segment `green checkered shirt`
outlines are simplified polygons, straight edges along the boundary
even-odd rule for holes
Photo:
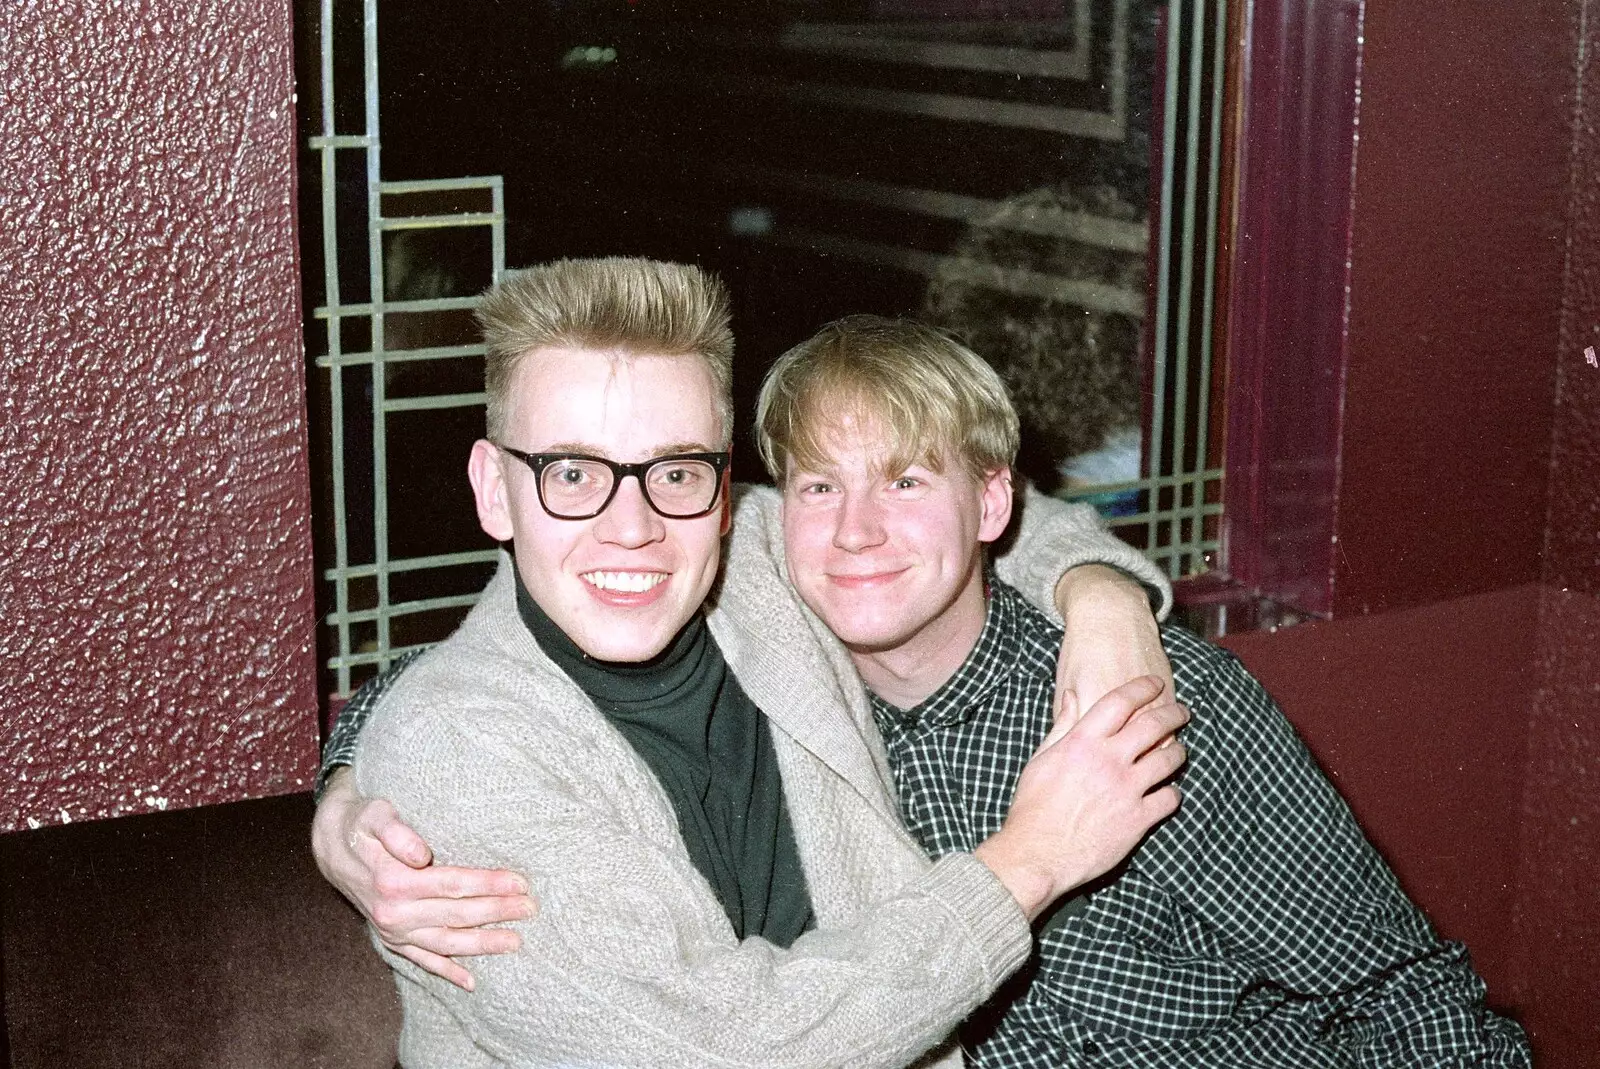
[[[1519,1026],[1484,1010],[1484,988],[1461,945],[1442,941],[1410,901],[1270,697],[1231,655],[1169,625],[1162,636],[1174,669],[1177,697],[1192,710],[1180,811],[1150,834],[1124,866],[1046,919],[1031,961],[961,1029],[971,1060],[984,1067],[1079,1066],[1167,1069],[1317,1069],[1323,1067],[1529,1066],[1531,1054]],[[907,824],[932,858],[971,849],[1000,828],[1022,768],[1048,731],[1061,631],[1011,588],[995,580],[982,637],[957,675],[915,709],[904,712],[873,698]]]

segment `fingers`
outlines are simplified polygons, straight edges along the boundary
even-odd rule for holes
[[[444,979],[469,992],[473,991],[475,986],[472,976],[465,968],[448,958],[411,946],[402,945],[389,947],[399,955],[413,962],[422,968]]]
[[[1144,814],[1151,826],[1172,815],[1179,807],[1181,800],[1181,790],[1175,785],[1168,785],[1146,795],[1142,802]]]
[[[431,851],[424,840],[402,820],[390,804],[382,800],[375,800],[365,805],[358,823],[358,829],[366,832],[378,840],[389,854],[414,869],[426,868],[432,860]]]
[[[447,866],[431,866],[420,870],[392,864],[374,867],[374,888],[382,897],[406,900],[447,899],[524,899],[528,892],[526,881],[518,874],[504,870],[486,870]],[[523,914],[509,917],[495,917],[491,920],[521,919]]]
[[[402,944],[435,955],[453,958],[483,956],[509,953],[521,948],[522,937],[515,931],[503,928],[477,929],[426,928],[410,932],[406,943]]]
[[[1163,701],[1145,706],[1134,715],[1116,736],[1117,742],[1131,755],[1139,755],[1152,748],[1169,744],[1174,733],[1188,723],[1190,715],[1186,707],[1174,702]]]
[[[1135,762],[1134,767],[1137,773],[1137,781],[1147,786],[1154,786],[1173,776],[1187,760],[1187,751],[1183,744],[1175,741],[1170,745],[1150,750]]]
[[[1085,731],[1102,736],[1114,734],[1123,728],[1135,712],[1156,699],[1164,691],[1161,679],[1145,674],[1115,688],[1090,707],[1078,722]]]
[[[526,920],[536,916],[538,909],[534,899],[524,896],[484,897],[458,899],[426,898],[410,903],[405,912],[412,928],[477,928],[484,925]]]
[[[1077,723],[1081,715],[1078,699],[1075,692],[1058,684],[1056,691],[1056,707],[1054,717],[1054,725],[1064,725],[1069,727]]]
[[[1058,716],[1046,736],[1041,742],[1035,752],[1035,756],[1049,749],[1065,736],[1072,732],[1075,726],[1075,722],[1064,717]]]
[[[430,929],[473,928],[484,925],[529,919],[538,913],[535,900],[520,892],[524,882],[515,873],[445,867],[415,870],[387,857],[373,869],[368,915],[386,942],[397,945],[418,943],[417,933]],[[432,946],[437,953],[452,953]]]

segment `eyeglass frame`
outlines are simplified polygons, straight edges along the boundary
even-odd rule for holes
[[[614,461],[608,458],[578,453],[530,453],[497,443],[493,443],[503,452],[523,462],[535,475],[536,495],[544,511],[554,519],[580,521],[594,518],[605,512],[614,499],[624,479],[632,475],[637,481],[643,498],[652,511],[663,518],[689,520],[702,518],[716,510],[724,495],[724,477],[731,459],[731,451],[679,453],[628,463]],[[611,471],[613,479],[610,489],[601,505],[593,511],[580,515],[564,515],[554,512],[546,502],[542,483],[543,471],[552,464],[564,460],[578,460],[599,463]],[[677,515],[666,513],[652,500],[644,477],[649,469],[659,464],[688,460],[704,462],[712,466],[716,474],[715,487],[710,504],[703,510],[691,514]]]

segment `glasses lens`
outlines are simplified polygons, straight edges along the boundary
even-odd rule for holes
[[[702,460],[668,459],[652,465],[644,472],[649,500],[658,511],[667,516],[691,516],[703,513],[711,508],[716,498],[719,482],[716,469],[712,464]]]
[[[613,478],[611,470],[602,463],[580,459],[566,459],[553,462],[543,469],[541,484],[544,505],[553,515],[577,517],[593,513],[600,507],[610,492]]]

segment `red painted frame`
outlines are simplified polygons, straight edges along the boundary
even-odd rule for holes
[[[1363,0],[1257,0],[1246,9],[1235,59],[1239,91],[1235,203],[1231,233],[1218,236],[1231,251],[1226,292],[1227,394],[1223,573],[1180,586],[1179,601],[1192,605],[1269,602],[1295,613],[1328,617],[1332,609],[1343,387],[1347,360],[1354,165],[1357,141]]]

